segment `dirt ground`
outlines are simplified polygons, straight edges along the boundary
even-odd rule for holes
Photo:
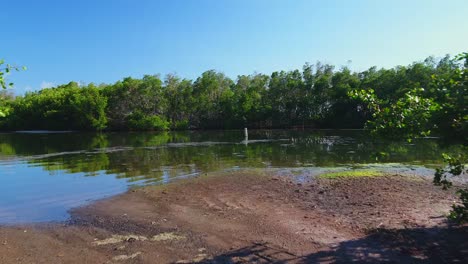
[[[468,226],[450,226],[444,218],[455,198],[453,193],[434,186],[429,181],[414,177],[392,176],[311,180],[306,183],[296,183],[289,178],[243,173],[230,173],[185,180],[164,186],[154,186],[135,189],[124,194],[73,210],[71,220],[66,223],[53,223],[29,226],[0,227],[0,263],[319,263],[346,263],[350,262],[369,263],[382,262],[393,263],[468,263]]]

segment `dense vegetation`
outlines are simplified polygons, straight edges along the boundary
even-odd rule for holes
[[[367,108],[372,110],[372,118],[366,122],[367,127],[371,129],[374,134],[381,136],[397,138],[406,138],[410,140],[416,137],[430,135],[433,130],[447,136],[467,139],[468,133],[468,109],[467,105],[468,99],[468,53],[463,53],[458,56],[445,65],[446,69],[431,75],[424,77],[429,77],[425,85],[418,85],[411,88],[403,88],[402,93],[393,97],[389,97],[378,95],[378,90],[369,89],[353,91],[350,95],[367,103]]]
[[[434,178],[434,184],[441,186],[445,189],[451,187],[450,177],[468,173],[468,158],[466,154],[468,150],[467,144],[468,132],[468,53],[464,53],[451,60],[451,67],[444,71],[431,75],[431,80],[427,86],[416,87],[406,90],[402,95],[395,98],[386,98],[378,95],[373,89],[352,91],[349,95],[366,103],[373,116],[367,121],[366,125],[375,135],[393,138],[405,138],[410,141],[417,137],[430,135],[434,129],[446,137],[463,139],[465,151],[455,156],[444,154],[445,166],[437,169]],[[456,191],[460,199],[459,204],[454,204],[449,217],[459,222],[468,222],[468,189],[466,186]]]
[[[127,78],[110,85],[80,85],[74,82],[16,97],[3,93],[0,98],[4,110],[8,115],[0,120],[0,129],[7,130],[40,129],[59,130],[145,130],[254,128],[279,128],[302,127],[325,128],[362,128],[366,125],[380,135],[399,137],[403,134],[420,136],[435,133],[461,137],[467,134],[467,115],[466,108],[468,55],[465,54],[453,59],[448,56],[438,59],[431,57],[407,66],[399,66],[389,69],[378,69],[374,67],[362,72],[354,72],[345,67],[338,69],[330,65],[318,63],[314,65],[307,64],[300,70],[274,72],[269,76],[263,74],[243,75],[233,81],[222,73],[212,70],[205,72],[194,81],[180,78],[174,75],[169,75],[162,79],[157,75],[147,75],[141,79]]]
[[[405,138],[409,140],[419,137],[437,135],[464,140],[465,149],[468,136],[468,52],[451,59],[449,55],[439,59],[431,57],[407,66],[399,66],[389,69],[378,69],[374,67],[362,72],[354,72],[345,66],[339,69],[327,64],[305,64],[301,70],[273,72],[270,76],[262,74],[242,75],[233,80],[221,73],[213,70],[205,72],[194,81],[180,78],[174,75],[168,75],[163,79],[156,75],[135,79],[129,77],[110,85],[80,85],[75,82],[15,97],[4,90],[0,92],[0,129],[7,130],[43,129],[50,130],[163,130],[248,128],[282,128],[301,127],[324,128],[367,128],[375,135],[387,138]],[[445,155],[448,166],[437,170],[434,183],[448,188],[451,184],[447,176],[465,173],[468,160],[463,154],[455,157]],[[462,203],[453,207],[452,218],[468,222],[468,189],[458,191]],[[6,88],[5,74],[17,68],[0,61],[0,87]]]

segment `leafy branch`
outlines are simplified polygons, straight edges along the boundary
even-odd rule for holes
[[[9,83],[6,82],[6,74],[7,76],[10,72],[15,71],[25,70],[27,69],[25,66],[21,67],[5,63],[6,62],[2,59],[0,59],[0,87],[4,89],[11,87],[15,84],[11,82]]]
[[[445,190],[451,187],[452,183],[449,179],[449,177],[458,176],[464,173],[468,173],[468,169],[465,164],[468,162],[461,154],[457,157],[453,157],[447,154],[443,154],[444,160],[448,165],[442,168],[437,168],[433,181],[435,185],[440,186]],[[468,222],[468,188],[460,189],[457,192],[460,199],[460,204],[456,204],[452,205],[452,210],[449,215],[449,218],[457,222]]]

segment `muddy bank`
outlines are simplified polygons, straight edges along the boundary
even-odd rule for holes
[[[322,179],[300,184],[291,181],[286,177],[277,177],[245,173],[232,173],[222,175],[186,180],[164,186],[147,187],[133,190],[119,196],[97,202],[87,207],[74,209],[70,223],[0,228],[0,263],[309,263],[322,262],[326,263],[358,261],[365,262],[468,262],[468,227],[449,227],[444,218],[455,198],[453,194],[433,186],[431,182],[414,177],[388,176],[345,179]]]

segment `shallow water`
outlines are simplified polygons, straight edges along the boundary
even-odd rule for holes
[[[16,223],[66,220],[68,216],[67,212],[70,208],[82,205],[90,201],[125,192],[129,187],[150,184],[163,184],[175,179],[195,176],[205,173],[220,171],[257,168],[275,172],[280,175],[295,175],[298,179],[317,176],[321,172],[354,168],[376,168],[394,172],[432,176],[432,168],[441,164],[441,153],[461,151],[460,145],[443,143],[434,138],[418,140],[412,143],[389,141],[371,141],[365,131],[336,131],[332,130],[308,131],[262,130],[249,132],[249,139],[245,140],[243,131],[178,132],[156,133],[105,133],[101,134],[68,132],[64,133],[49,133],[42,131],[31,133],[20,132],[0,134],[0,223],[7,224]]]

